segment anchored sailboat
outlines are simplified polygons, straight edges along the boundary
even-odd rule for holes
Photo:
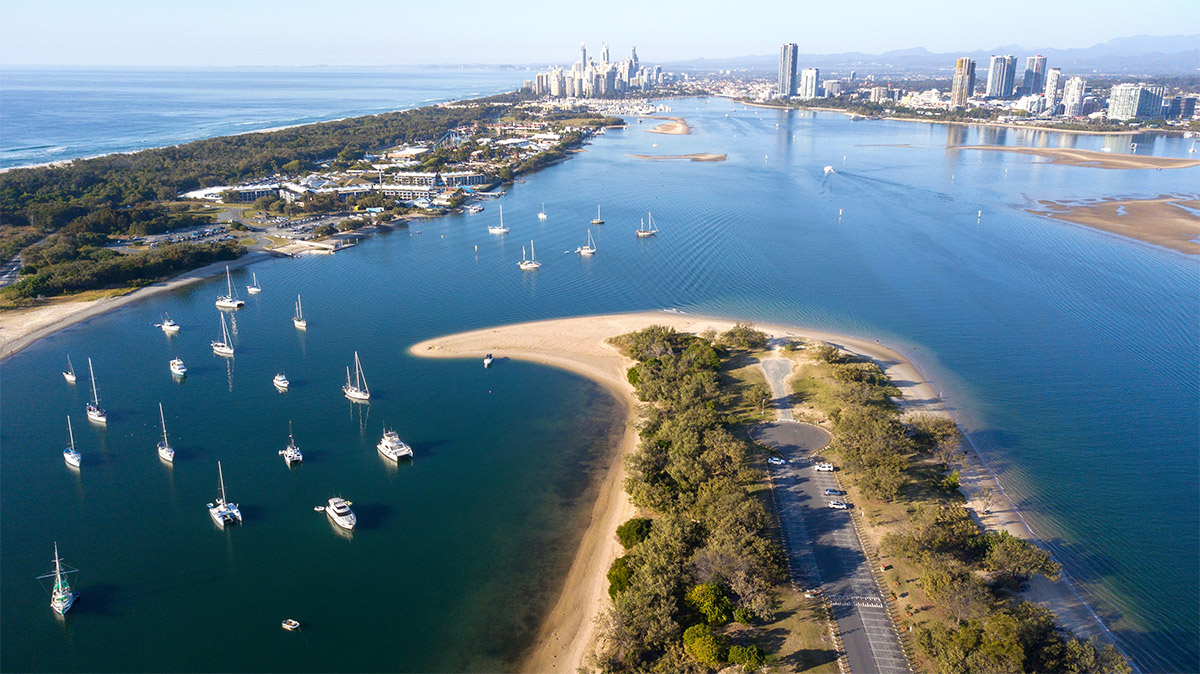
[[[649,211],[646,222],[645,220],[636,232],[636,237],[641,238],[657,235],[658,231],[652,220],[652,215]]]
[[[93,401],[86,404],[86,412],[88,419],[97,423],[103,424],[107,424],[107,416],[105,411],[99,406],[98,393],[95,381],[94,371],[90,357],[88,358],[89,370],[93,391]]]
[[[79,595],[72,591],[66,575],[79,571],[64,565],[58,553],[56,541],[54,547],[55,553],[53,562],[54,566],[53,572],[38,577],[39,580],[53,578],[54,582],[51,592],[51,608],[60,615],[65,615]]]
[[[162,403],[159,403],[160,411],[160,420],[162,424],[163,436],[162,441],[158,443],[157,448],[158,454],[162,460],[172,463],[174,458],[175,452],[169,444],[165,423],[165,417],[163,411]]]
[[[592,219],[589,224],[596,225],[604,224],[605,221],[601,218],[600,209],[600,204],[597,207],[597,214],[596,218]]]
[[[226,265],[227,285],[227,293],[218,297],[215,303],[218,308],[227,309],[237,309],[244,307],[244,301],[237,297],[232,287],[231,278],[228,265]]]
[[[242,517],[237,504],[231,504],[227,502],[223,480],[223,475],[220,462],[218,460],[218,465],[220,492],[220,497],[213,503],[206,504],[212,518],[221,527],[235,522],[242,523]]]
[[[500,221],[498,225],[492,225],[488,227],[488,232],[492,234],[504,234],[509,232],[509,228],[504,225],[503,216],[503,208],[501,204],[499,208],[500,212]]]
[[[220,318],[222,330],[222,336],[220,341],[214,340],[211,343],[213,352],[217,355],[228,357],[234,356],[234,348],[231,342],[224,314],[220,314]]]
[[[294,463],[301,463],[303,459],[302,452],[295,443],[292,431],[292,424],[289,419],[289,442],[285,449],[279,451],[278,454],[284,457],[285,463],[289,466]]]
[[[81,456],[76,449],[69,414],[67,418],[70,443],[69,447],[63,450],[64,461],[72,467],[79,468],[81,464]]]
[[[355,402],[368,402],[370,398],[370,394],[369,390],[357,351],[355,351],[355,372],[353,384],[351,381],[349,369],[347,366],[347,382],[342,388],[344,395],[351,400]]]
[[[295,315],[292,320],[295,327],[304,331],[307,327],[307,322],[303,315],[300,294],[297,297],[295,308]]]
[[[536,270],[540,268],[541,263],[536,261],[533,242],[531,239],[530,246],[530,258],[526,260],[525,255],[524,247],[522,247],[522,259],[518,265],[521,270]]]
[[[77,379],[76,375],[74,372],[73,367],[68,354],[67,358],[68,362],[68,369],[62,373],[65,379],[68,383],[75,384]]]
[[[251,285],[246,286],[248,294],[257,294],[261,292],[261,288],[257,282],[256,273],[252,273],[253,280]]]
[[[542,208],[539,212],[537,216],[539,220],[546,220],[547,218],[547,214],[545,213],[544,202],[542,204]]]
[[[586,256],[594,255],[596,251],[596,247],[589,229],[587,235],[587,245],[577,248],[575,252],[581,255]]]

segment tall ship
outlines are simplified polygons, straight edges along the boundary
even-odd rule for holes
[[[542,264],[536,260],[533,241],[531,239],[530,246],[530,257],[526,260],[524,247],[522,247],[522,259],[518,264],[519,269],[528,271],[531,270],[538,270]]]
[[[228,503],[223,482],[223,475],[220,461],[218,467],[220,495],[214,503],[207,504],[210,515],[218,526],[224,527],[227,524],[238,523],[242,523],[242,516],[237,504],[232,504]]]
[[[64,616],[73,605],[78,596],[72,589],[66,576],[79,571],[63,564],[57,549],[56,541],[54,547],[54,568],[52,572],[39,576],[39,580],[44,579],[53,579],[53,584],[51,590],[51,599],[50,606],[59,616]]]
[[[353,381],[352,383],[349,368],[347,366],[347,382],[342,388],[344,395],[351,400],[355,402],[368,402],[370,398],[370,394],[369,390],[357,351],[354,352],[355,367],[355,372]]]
[[[215,303],[218,308],[225,309],[239,309],[244,307],[244,301],[237,297],[232,285],[230,273],[228,265],[226,265],[227,287],[227,293],[218,297]]]
[[[395,430],[385,430],[382,439],[377,445],[378,451],[384,456],[394,461],[399,461],[401,458],[413,456],[413,452],[410,446],[403,442]]]
[[[163,438],[157,445],[157,451],[160,458],[169,463],[173,463],[175,452],[169,443],[167,432],[165,425],[165,418],[162,405],[163,404],[159,403],[160,413],[160,419],[162,426]]]
[[[93,400],[86,405],[86,414],[88,419],[96,423],[107,424],[107,415],[104,409],[100,407],[98,397],[98,391],[95,380],[94,374],[94,370],[90,356],[88,359],[89,369],[89,373],[93,390]]]
[[[300,463],[304,460],[301,450],[295,443],[293,434],[291,421],[289,421],[289,444],[277,453],[282,456],[289,467],[294,463]]]
[[[225,357],[230,357],[234,356],[234,350],[229,333],[224,314],[220,314],[220,318],[222,331],[222,336],[220,340],[212,340],[211,345],[212,349],[215,354]]]
[[[70,446],[64,448],[63,453],[64,460],[67,465],[77,468],[81,467],[81,455],[76,449],[73,434],[73,430],[71,426],[70,417],[67,416]]]
[[[298,295],[295,306],[295,314],[292,320],[294,325],[298,329],[305,330],[307,327],[307,322],[303,315],[300,295]]]

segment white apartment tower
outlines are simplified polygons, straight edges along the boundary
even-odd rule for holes
[[[1076,76],[1068,79],[1065,85],[1063,99],[1064,110],[1063,115],[1066,117],[1078,117],[1082,115],[1084,97],[1086,89],[1086,79]]]
[[[796,76],[797,72],[798,44],[789,43],[781,46],[779,63],[778,86],[778,95],[785,98],[795,95],[797,90]]]
[[[1052,112],[1058,101],[1058,93],[1061,76],[1061,68],[1052,68],[1048,70],[1046,77],[1044,94],[1047,101],[1047,108]],[[1030,92],[1031,94],[1036,92]]]
[[[797,94],[801,99],[810,99],[817,98],[819,85],[819,69],[815,68],[806,68],[801,71],[800,76]]]

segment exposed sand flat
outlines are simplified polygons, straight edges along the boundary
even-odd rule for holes
[[[495,327],[431,339],[410,347],[414,355],[438,358],[482,358],[485,354],[540,363],[572,371],[601,383],[625,403],[629,416],[619,451],[605,475],[590,522],[555,605],[546,618],[531,652],[522,669],[527,672],[574,672],[583,663],[596,636],[595,618],[607,605],[606,571],[621,551],[614,528],[635,513],[623,489],[624,456],[637,445],[634,414],[637,403],[625,374],[632,362],[605,341],[609,338],[659,323],[683,332],[726,331],[735,321],[667,312],[636,313],[569,318]],[[789,337],[821,340],[877,362],[902,392],[905,411],[949,415],[949,411],[918,369],[901,354],[877,342],[798,328],[756,324],[773,339]],[[1049,582],[1032,582],[1027,598],[1055,610],[1063,624],[1081,636],[1104,635],[1104,628],[1067,581]],[[997,498],[990,514],[981,520],[988,528],[1004,528],[1023,538],[1034,538],[1015,508],[1003,498]],[[962,486],[975,510],[983,511],[974,499],[983,486],[998,485],[985,465],[972,455],[963,474]]]
[[[727,158],[727,154],[697,153],[681,155],[652,155],[630,154],[626,156],[642,159],[651,160],[676,159],[688,159],[695,162],[724,162]]]
[[[1051,158],[1051,163],[1109,169],[1173,169],[1200,166],[1200,160],[1177,158],[1118,154],[1071,148],[1036,148],[1007,146],[975,145],[973,146],[953,146],[948,149],[969,150],[998,151],[1034,155]]]
[[[1162,195],[1157,198],[1140,200],[1109,200],[1097,203],[1066,203],[1041,200],[1042,209],[1028,209],[1031,213],[1090,227],[1164,247],[1191,255],[1200,255],[1200,218],[1182,207],[1200,210],[1200,196],[1174,197]]]
[[[662,120],[666,120],[665,122],[647,130],[647,132],[675,135],[689,135],[691,131],[685,119],[680,117],[647,116],[646,119]]]

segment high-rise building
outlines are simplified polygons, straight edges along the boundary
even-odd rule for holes
[[[849,80],[852,84],[853,83],[857,80],[856,79],[857,74],[855,70],[851,70],[849,76]]]
[[[580,53],[579,70],[585,70],[588,64],[585,43],[581,41],[580,48]]]
[[[822,85],[825,97],[835,97],[841,95],[843,89],[841,81],[836,79],[830,79],[824,81]]]
[[[601,58],[601,63],[609,63],[609,49],[607,43],[602,43]]]
[[[1154,118],[1163,116],[1162,105],[1166,87],[1141,84],[1124,83],[1116,85],[1112,88],[1110,94],[1108,118],[1112,120],[1124,120],[1142,118]]]
[[[779,65],[778,86],[778,96],[783,97],[789,97],[795,95],[797,86],[796,78],[797,70],[798,45],[794,43],[781,45]]]
[[[1058,93],[1061,75],[1061,68],[1052,68],[1048,70],[1045,81],[1044,95],[1047,100],[1047,107],[1052,113],[1059,100]]]
[[[1046,70],[1046,57],[1039,55],[1027,57],[1024,76],[1023,85],[1026,94],[1031,95],[1037,95],[1042,93],[1044,87]]]
[[[1086,90],[1086,79],[1076,76],[1068,79],[1064,87],[1063,103],[1064,107],[1063,115],[1067,117],[1078,117],[1082,116],[1083,110],[1083,103]]]
[[[991,57],[986,89],[986,96],[993,98],[1010,98],[1014,90],[1016,57],[1012,55],[1005,55],[1001,56],[993,55]]]
[[[975,84],[975,63],[972,59],[964,57],[957,60],[952,84],[951,97],[951,105],[955,107],[967,107],[968,99],[974,94]]]
[[[797,95],[802,99],[810,99],[817,98],[819,85],[819,68],[806,68],[801,71],[798,86]]]

